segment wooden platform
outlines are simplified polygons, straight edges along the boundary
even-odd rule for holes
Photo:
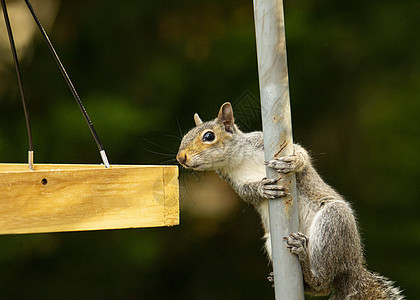
[[[179,224],[179,201],[178,166],[138,166],[116,165],[107,169],[99,165],[35,165],[34,171],[29,171],[27,164],[0,164],[0,234],[9,234],[51,232],[91,230],[146,227],[171,226]]]

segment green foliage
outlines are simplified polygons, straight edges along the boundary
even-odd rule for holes
[[[311,149],[318,168],[328,182],[351,201],[358,214],[369,268],[397,281],[410,300],[419,295],[420,243],[419,203],[416,185],[420,177],[418,114],[419,110],[420,78],[418,1],[302,1],[287,1],[285,9],[290,82],[295,140]],[[252,4],[244,1],[87,1],[61,1],[60,9],[50,35],[90,115],[112,163],[144,164],[173,163],[182,133],[193,126],[192,115],[197,111],[204,120],[215,117],[221,103],[228,100],[236,107],[243,105],[243,94],[259,95]],[[185,208],[181,215],[181,226],[173,228],[50,234],[0,237],[0,298],[20,298],[197,299],[271,299],[274,293],[264,278],[270,270],[262,252],[258,219],[252,209],[235,200],[238,204],[228,217],[198,217]],[[33,129],[36,162],[73,163],[99,163],[100,159],[89,131],[44,42],[37,35],[21,62]],[[13,67],[4,56],[0,59],[0,162],[24,162],[27,146],[24,121]],[[183,173],[182,206],[195,202],[188,195],[190,182],[200,184],[203,175],[189,176]],[[247,119],[246,127],[260,129],[259,119],[253,115]]]

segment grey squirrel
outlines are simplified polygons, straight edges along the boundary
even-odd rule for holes
[[[242,133],[235,123],[231,104],[227,102],[222,105],[216,119],[203,123],[197,113],[194,117],[196,127],[192,129],[183,137],[176,158],[183,167],[199,171],[210,170],[214,171],[231,186],[236,193],[245,201],[254,205],[261,217],[265,233],[267,252],[271,260],[271,243],[269,227],[268,200],[285,196],[289,191],[277,184],[277,180],[265,178],[265,165],[275,169],[279,173],[295,172],[296,176],[299,216],[299,232],[291,234],[285,238],[286,244],[292,254],[297,255],[301,265],[305,284],[305,293],[317,296],[331,295],[330,299],[404,299],[399,289],[393,286],[393,282],[375,273],[368,271],[365,267],[361,240],[352,208],[337,192],[323,181],[312,165],[307,151],[298,144],[294,144],[294,155],[277,158],[267,162],[264,161],[264,146],[262,132]]]

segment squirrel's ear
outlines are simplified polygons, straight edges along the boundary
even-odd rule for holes
[[[203,123],[198,114],[196,112],[194,115],[194,119],[196,126],[198,126],[202,124]]]
[[[233,133],[234,125],[234,119],[232,107],[230,103],[226,101],[221,107],[219,111],[218,118],[217,118],[219,122],[223,125],[225,130],[229,132]]]

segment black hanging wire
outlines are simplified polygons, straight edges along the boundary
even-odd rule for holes
[[[95,129],[79,96],[63,65],[50,40],[40,21],[35,12],[29,0],[24,0],[33,17],[41,33],[46,41],[49,48],[61,72],[79,107],[85,119],[94,138],[100,152],[101,157],[105,167],[109,168],[110,166],[104,149],[100,141]],[[23,90],[21,82],[21,78],[19,66],[17,59],[16,51],[13,39],[9,21],[6,8],[5,0],[1,0],[3,10],[8,28],[9,37],[13,54],[15,61],[16,68],[18,75],[19,84],[21,91],[22,99],[23,103],[28,126],[28,132],[30,143],[30,153],[32,150],[32,140],[30,132],[29,120],[27,116],[26,107],[23,94]]]
[[[87,123],[94,138],[101,155],[105,167],[110,167],[105,151],[100,141],[95,129],[79,96],[62,63],[51,42],[46,32],[41,24],[39,19],[36,14],[29,0],[24,0],[33,17],[41,33],[46,41],[49,48],[54,57],[57,64],[61,72],[79,107]]]
[[[8,35],[15,67],[18,81],[23,108],[26,122],[28,138],[28,149],[29,167],[32,171],[33,167],[33,147],[31,127],[25,99],[23,86],[19,62],[16,49],[12,31],[10,22],[6,6],[5,0],[1,0],[1,4],[5,21],[7,31]]]

